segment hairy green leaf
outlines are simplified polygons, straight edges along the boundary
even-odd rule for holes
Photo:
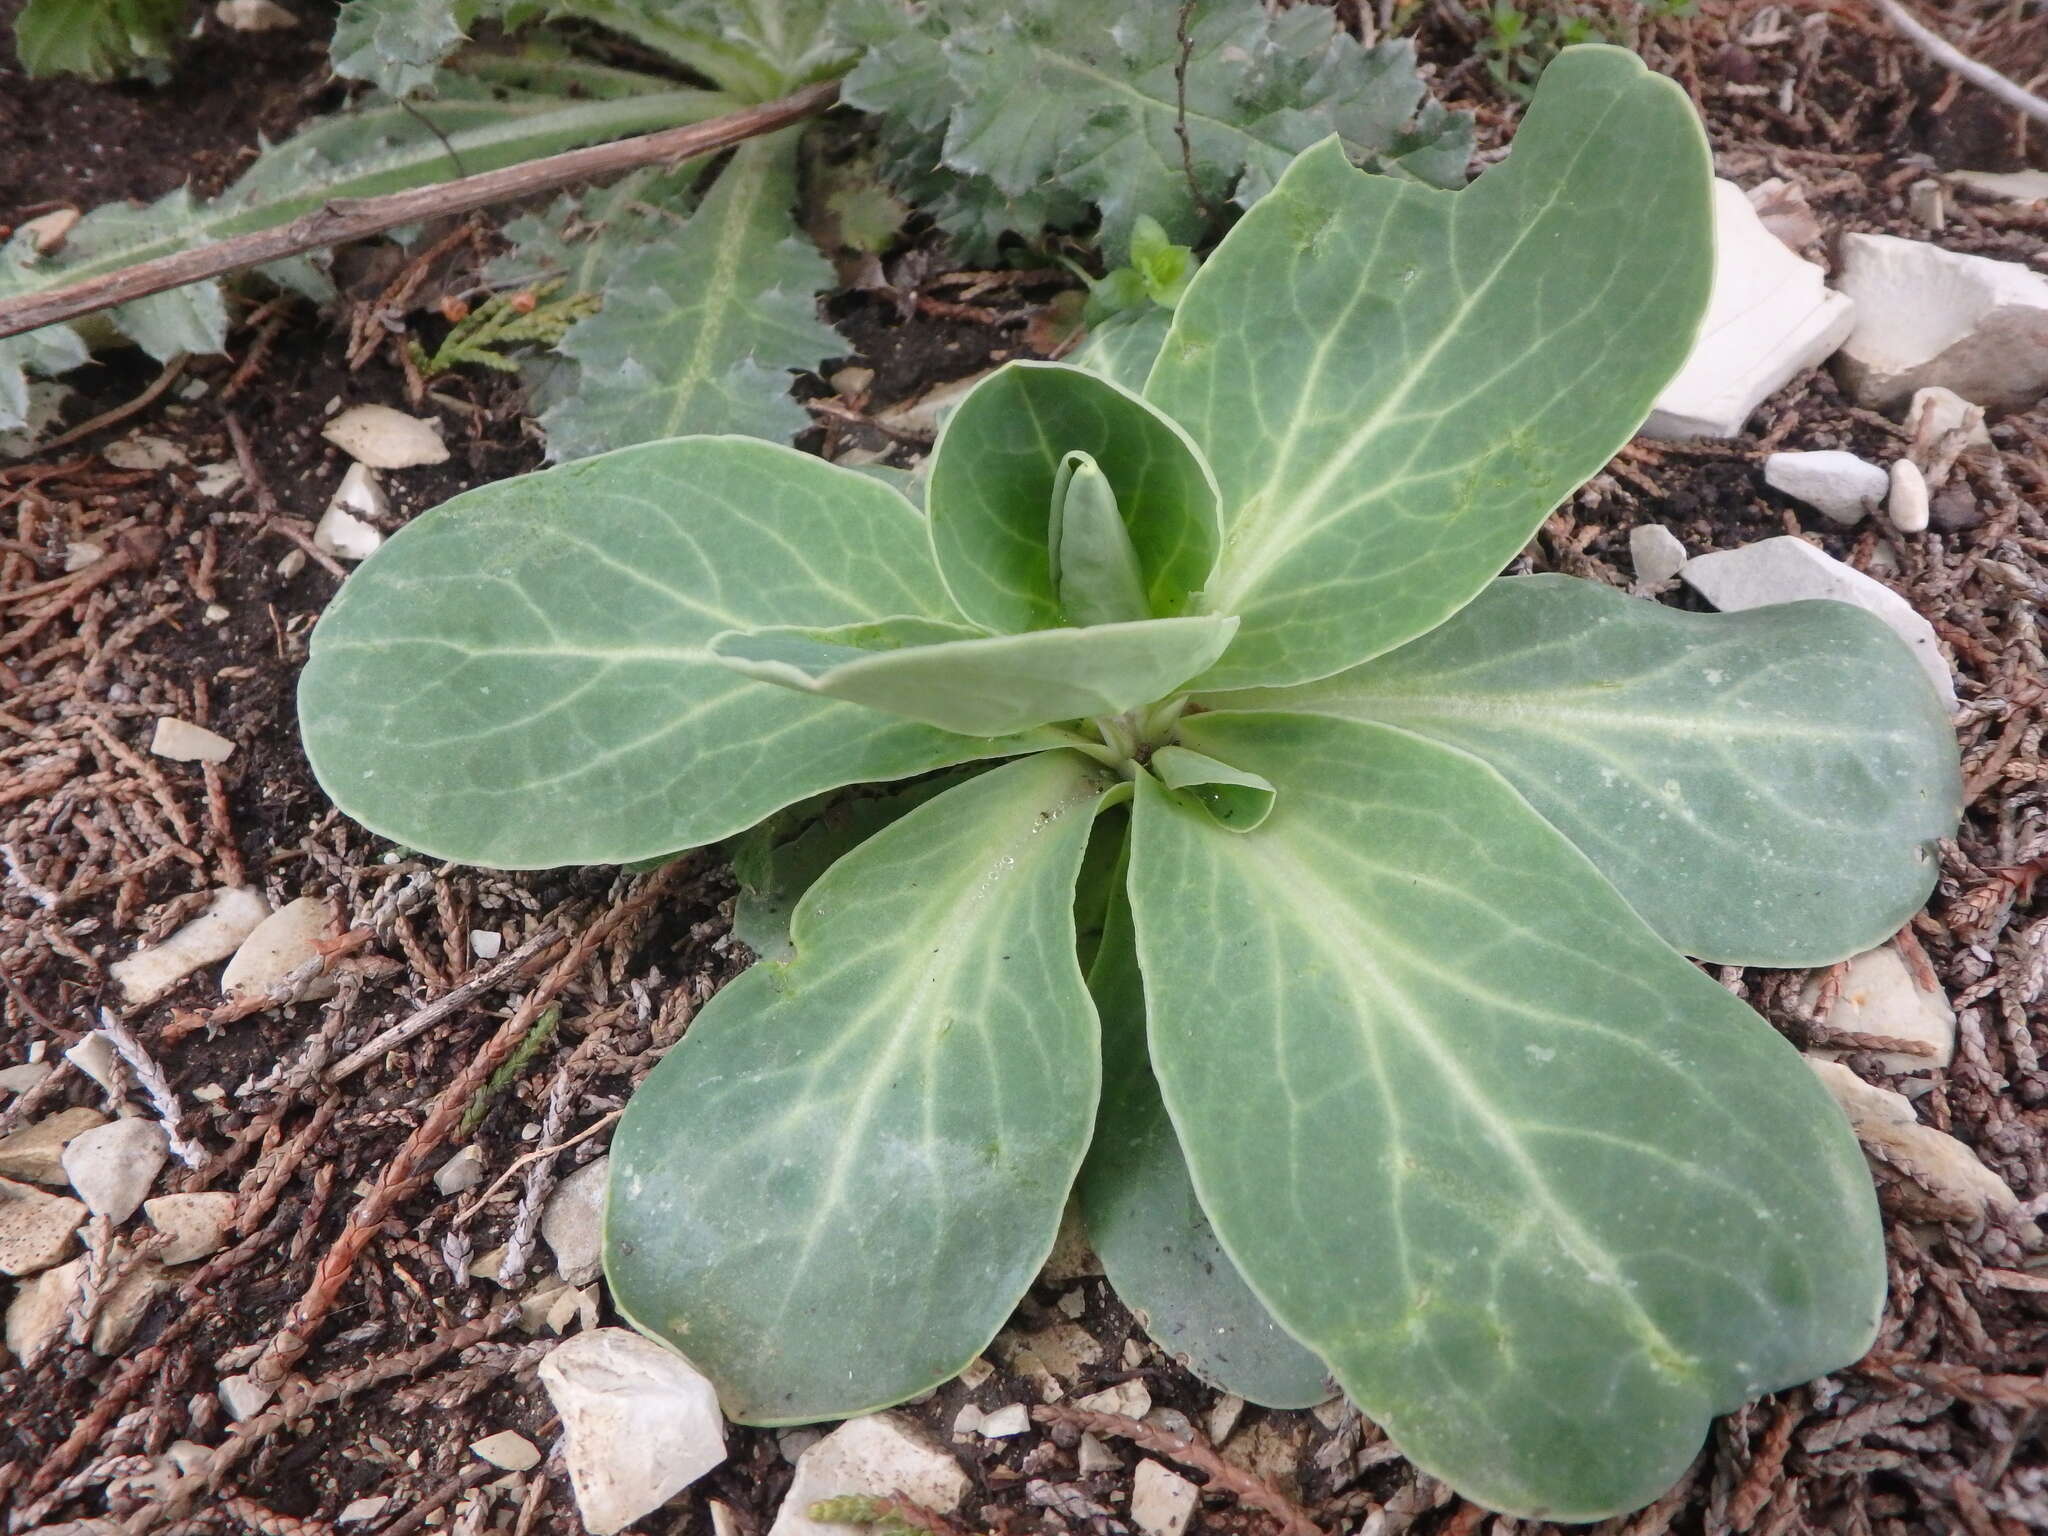
[[[1218,825],[1234,831],[1249,831],[1260,825],[1271,812],[1276,793],[1273,785],[1265,779],[1177,744],[1158,748],[1148,763],[1154,776],[1169,789],[1186,792],[1187,796],[1205,808]]]
[[[985,628],[1014,633],[1066,623],[1048,551],[1052,502],[1067,454],[1087,453],[1107,480],[1135,548],[1151,613],[1162,618],[1186,614],[1216,559],[1215,482],[1183,430],[1133,394],[1086,372],[1052,363],[1019,362],[1006,365],[974,387],[948,417],[933,455],[926,501],[939,568],[960,611]]]
[[[1575,578],[1543,574],[1497,581],[1440,629],[1368,664],[1312,685],[1210,696],[1213,707],[1327,714],[1397,725],[1465,749],[1489,762],[1608,875],[1639,915],[1674,947],[1713,961],[1784,967],[1825,965],[1882,942],[1923,905],[1938,872],[1937,840],[1952,834],[1963,804],[1955,733],[1912,653],[1879,620],[1844,603],[1804,602],[1726,614],[1684,613]]]
[[[1069,622],[1082,626],[1135,621],[1150,617],[1150,606],[1136,549],[1117,502],[1115,490],[1091,455],[1079,451],[1066,454],[1060,462],[1052,495],[1047,551],[1056,600]]]
[[[1189,287],[1145,393],[1183,424],[1209,457],[1222,491],[1226,537],[1207,605],[1244,618],[1242,636],[1208,683],[1217,688],[1286,684],[1328,675],[1433,629],[1493,579],[1563,496],[1599,469],[1645,418],[1653,398],[1686,357],[1711,284],[1712,251],[1707,143],[1684,91],[1620,49],[1587,47],[1562,54],[1546,75],[1506,161],[1457,194],[1355,172],[1333,142],[1306,152],[1223,241]]]
[[[672,1343],[713,1379],[726,1414],[745,1423],[785,1423],[848,1416],[902,1400],[952,1377],[993,1337],[1047,1257],[1093,1121],[1100,1080],[1096,1022],[1075,956],[1074,887],[1097,805],[1115,778],[1077,753],[1045,753],[997,768],[928,802],[831,867],[796,909],[793,961],[760,963],[718,995],[635,1096],[615,1136],[606,1223],[606,1273],[616,1305],[640,1328]]]
[[[1846,1122],[1795,1051],[1758,1016],[1665,945],[1629,910],[1602,875],[1490,768],[1459,751],[1383,725],[1308,716],[1203,714],[1183,725],[1189,746],[1284,786],[1271,816],[1257,831],[1228,837],[1147,779],[1138,784],[1130,885],[1147,1000],[1150,1056],[1203,1206],[1227,1250],[1275,1318],[1327,1361],[1351,1397],[1419,1466],[1499,1511],[1582,1521],[1646,1504],[1683,1472],[1716,1412],[1854,1361],[1873,1339],[1885,1289],[1884,1251],[1872,1183]]]
[[[66,73],[101,81],[161,68],[169,56],[186,10],[185,0],[26,0],[13,22],[17,56],[23,71],[32,78]]]
[[[1151,370],[1166,339],[1173,320],[1173,311],[1156,305],[1146,309],[1117,315],[1099,326],[1092,327],[1082,344],[1067,358],[1070,365],[1092,372],[1127,390],[1142,394]]]
[[[836,627],[780,626],[730,631],[713,636],[709,647],[714,658],[741,675],[792,689],[849,701],[964,735],[997,737],[1057,722],[1122,713],[1160,699],[1215,662],[1236,631],[1236,619],[1209,615],[992,636],[955,622],[903,617]]]
[[[623,445],[691,433],[743,433],[783,442],[808,425],[808,415],[789,395],[790,375],[847,346],[816,314],[814,294],[833,283],[831,267],[794,227],[796,129],[741,145],[679,235],[646,248],[605,283],[603,311],[571,328],[559,350],[579,367],[578,388],[542,416],[553,456],[568,460]]]
[[[1145,1044],[1145,1002],[1128,899],[1123,893],[1126,865],[1121,863],[1088,981],[1102,1029],[1103,1086],[1097,1129],[1076,1188],[1085,1229],[1119,1298],[1137,1313],[1149,1336],[1208,1382],[1264,1407],[1311,1407],[1332,1395],[1323,1363],[1274,1323],[1223,1251],[1195,1196],[1180,1148],[1151,1071]]]
[[[298,698],[306,748],[317,777],[338,806],[371,829],[437,856],[501,868],[630,861],[727,837],[781,806],[845,783],[900,778],[959,762],[1028,750],[1033,743],[966,738],[740,677],[710,656],[710,637],[731,627],[794,617],[830,626],[911,611],[946,612],[919,516],[886,486],[786,448],[741,438],[689,438],[643,446],[469,491],[415,520],[346,582],[315,628]]]
[[[1226,200],[1249,204],[1266,190],[1296,152],[1334,133],[1361,162],[1456,185],[1470,148],[1470,123],[1426,101],[1407,41],[1363,49],[1325,7],[1268,8],[1223,0],[1196,0],[1189,13],[1183,114],[1178,5],[1127,7],[1110,26],[1089,0],[967,0],[919,9],[906,0],[867,0],[842,7],[841,27],[867,50],[846,81],[847,101],[884,117],[884,143],[925,202],[937,191],[930,168],[941,163],[954,174],[938,213],[941,223],[972,246],[985,247],[1005,231],[1035,240],[1046,225],[1070,223],[1088,203],[1101,209],[1103,242],[1114,265],[1126,259],[1137,218],[1150,215],[1174,241],[1191,241]]]

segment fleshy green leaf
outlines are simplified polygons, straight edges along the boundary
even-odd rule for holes
[[[571,328],[559,350],[581,367],[578,387],[542,416],[552,455],[564,459],[685,433],[742,433],[783,442],[808,425],[807,413],[789,397],[792,370],[812,367],[847,344],[816,316],[814,294],[833,283],[832,268],[794,227],[796,129],[742,144],[678,236],[650,246],[605,284],[603,311]]]
[[[1151,615],[1138,555],[1109,481],[1091,455],[1073,451],[1061,460],[1051,499],[1048,563],[1053,576],[1056,600],[1070,622],[1081,626],[1138,621]]]
[[[1268,8],[1227,0],[1197,0],[1187,19],[1191,44],[1185,72],[1186,155],[1180,135],[1178,5],[1125,7],[1110,26],[1091,0],[960,0],[916,9],[905,0],[877,0],[842,7],[841,26],[867,49],[846,83],[848,102],[885,118],[885,146],[927,203],[936,191],[930,168],[941,163],[953,172],[940,222],[974,247],[988,247],[1005,231],[1036,240],[1045,225],[1069,223],[1090,202],[1102,210],[1102,241],[1114,265],[1126,260],[1136,219],[1148,214],[1177,242],[1200,235],[1214,206],[1257,199],[1299,149],[1335,133],[1362,162],[1456,182],[1470,146],[1470,122],[1426,102],[1409,42],[1361,48],[1326,7]]]
[[[1644,920],[1675,947],[1710,960],[1783,967],[1821,966],[1878,944],[1924,904],[1938,871],[1936,840],[1953,834],[1962,806],[1955,732],[1913,656],[1883,624],[1847,604],[1811,601],[1726,614],[1684,613],[1567,576],[1539,575],[1497,581],[1443,627],[1379,659],[1316,684],[1210,697],[1214,707],[1329,714],[1405,727],[1483,757],[1600,867]]]
[[[1092,327],[1084,341],[1068,358],[1069,364],[1092,372],[1127,390],[1141,393],[1172,324],[1173,311],[1154,305],[1144,310],[1117,315],[1100,326]]]
[[[1327,1361],[1350,1396],[1419,1466],[1494,1509],[1522,1516],[1584,1521],[1646,1504],[1685,1470],[1715,1413],[1856,1360],[1873,1339],[1885,1290],[1884,1248],[1871,1179],[1844,1119],[1795,1051],[1762,1020],[1655,937],[1589,862],[1487,766],[1456,750],[1383,726],[1307,716],[1206,714],[1183,724],[1189,746],[1281,785],[1273,815],[1256,831],[1232,837],[1146,779],[1138,784],[1131,877],[1153,1065],[1203,1206],[1224,1245],[1275,1319]]]
[[[917,513],[885,486],[790,449],[739,438],[688,438],[653,444],[475,489],[426,514],[397,534],[345,583],[315,629],[299,692],[300,723],[313,770],[338,807],[373,830],[440,857],[505,868],[630,861],[727,837],[781,806],[844,783],[900,778],[959,762],[1027,750],[1030,744],[954,737],[874,712],[745,680],[710,657],[709,638],[732,626],[795,618],[828,625],[945,608]]]
[[[1335,143],[1306,152],[1224,240],[1185,294],[1145,393],[1188,429],[1217,471],[1226,537],[1207,600],[1211,610],[1242,615],[1245,629],[1209,684],[1218,688],[1285,684],[1330,675],[1441,624],[1495,576],[1563,496],[1598,470],[1629,437],[1687,354],[1711,283],[1710,156],[1685,92],[1618,48],[1567,49],[1551,66],[1505,161],[1458,194],[1354,172]]]
[[[27,0],[14,19],[15,47],[22,70],[31,77],[70,73],[99,82],[152,69],[162,70],[185,13],[185,0]]]
[[[1013,633],[1065,623],[1048,556],[1050,505],[1067,454],[1086,452],[1106,476],[1135,546],[1152,612],[1161,619],[1186,613],[1215,561],[1216,535],[1214,481],[1184,431],[1134,395],[1089,373],[1057,364],[1020,362],[1006,365],[972,389],[947,419],[933,456],[926,501],[940,570],[961,612],[987,629]]]
[[[1119,1298],[1137,1314],[1148,1335],[1207,1381],[1259,1405],[1281,1408],[1308,1408],[1332,1395],[1324,1365],[1273,1321],[1224,1253],[1198,1202],[1148,1061],[1145,1043],[1145,1002],[1121,863],[1088,983],[1101,1022],[1103,1070],[1102,1113],[1076,1188],[1085,1229]]]
[[[1121,713],[1157,701],[1213,663],[1235,634],[1236,620],[1212,615],[991,636],[958,624],[919,618],[897,618],[829,628],[782,626],[730,631],[714,636],[709,647],[717,660],[741,675],[787,688],[848,701],[969,736],[999,736],[1057,722]]]
[[[640,1328],[672,1343],[713,1379],[726,1414],[745,1423],[782,1423],[848,1416],[902,1400],[952,1377],[992,1338],[1047,1257],[1093,1121],[1100,1079],[1096,1022],[1075,956],[1074,887],[1097,805],[1114,777],[1077,754],[1057,752],[1002,766],[927,803],[833,866],[797,907],[792,962],[760,962],[716,997],[635,1096],[615,1136],[606,1232],[606,1272],[616,1305]]]
[[[1273,785],[1256,774],[1233,767],[1182,746],[1170,745],[1158,749],[1149,760],[1151,771],[1167,788],[1187,792],[1219,825],[1234,831],[1249,831],[1261,824],[1270,813],[1276,795]]]

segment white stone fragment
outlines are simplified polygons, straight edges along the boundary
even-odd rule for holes
[[[1823,234],[1823,228],[1813,213],[1802,188],[1781,178],[1771,178],[1748,190],[1746,196],[1764,227],[1792,251],[1799,252],[1817,243]]]
[[[0,1176],[60,1186],[69,1184],[62,1163],[62,1151],[70,1141],[87,1130],[107,1123],[107,1116],[89,1107],[71,1107],[46,1117],[0,1139]]]
[[[2011,201],[2030,203],[2048,201],[2048,170],[2029,169],[2011,173],[1992,173],[1966,170],[1948,173],[1946,178],[1949,182],[1989,196]]]
[[[146,1218],[164,1237],[164,1244],[154,1255],[164,1265],[187,1264],[212,1255],[224,1245],[236,1215],[237,1197],[227,1192],[173,1193],[144,1200],[142,1208]]]
[[[162,717],[157,720],[150,745],[152,754],[174,761],[225,762],[236,749],[233,742],[208,729],[175,717]]]
[[[1939,233],[1946,227],[1946,190],[1939,180],[1930,177],[1917,180],[1908,186],[1906,196],[1908,214],[1913,220],[1931,233]]]
[[[198,467],[195,479],[195,488],[203,495],[213,498],[224,497],[242,483],[243,475],[238,464],[226,460]]]
[[[1843,526],[1855,526],[1888,495],[1890,480],[1885,469],[1844,450],[1771,453],[1764,462],[1764,480],[1772,487],[1819,512],[1830,521]]]
[[[1949,251],[1929,243],[1882,235],[1850,234],[1843,238],[1837,288],[1856,302],[1856,322],[1836,361],[1843,382],[1862,405],[1883,410],[1902,402],[1921,386],[1942,385],[1989,410],[2025,410],[2048,392],[2048,278],[2016,263]]]
[[[64,1051],[65,1058],[110,1094],[123,1092],[119,1055],[109,1035],[104,1030],[93,1030]]]
[[[1149,1391],[1142,1379],[1133,1378],[1116,1385],[1075,1399],[1076,1406],[1089,1411],[1116,1414],[1135,1419],[1142,1419],[1151,1409],[1152,1401]]]
[[[1079,1474],[1084,1477],[1121,1470],[1121,1463],[1118,1457],[1099,1439],[1091,1433],[1083,1432],[1077,1448],[1077,1467]]]
[[[356,460],[374,469],[399,469],[443,463],[450,457],[437,424],[379,404],[365,404],[346,409],[327,422],[322,436]]]
[[[808,1450],[799,1461],[792,1482],[767,1536],[846,1536],[843,1527],[813,1521],[807,1513],[812,1504],[823,1499],[850,1494],[905,1498],[945,1515],[955,1511],[972,1486],[967,1475],[953,1457],[924,1438],[909,1422],[895,1414],[878,1413],[851,1420]]]
[[[561,1280],[574,1287],[590,1283],[600,1271],[602,1255],[604,1197],[609,1158],[603,1155],[561,1180],[544,1209],[541,1220],[541,1234],[556,1259]]]
[[[1854,318],[1851,302],[1826,288],[1821,268],[1793,253],[1764,226],[1746,195],[1732,183],[1717,179],[1714,191],[1716,258],[1712,294],[1698,340],[1680,372],[1660,394],[1641,435],[1656,438],[1732,437],[1740,433],[1754,407],[1791,380],[1826,359],[1848,334]]]
[[[37,255],[43,257],[55,255],[62,249],[71,231],[80,222],[82,215],[77,208],[64,207],[22,222],[15,233],[27,236]]]
[[[1964,432],[1964,450],[1993,447],[1992,440],[1986,427],[1982,408],[1943,387],[1930,385],[1914,392],[1903,422],[1911,440],[1910,454],[1918,462],[1925,466],[1933,461],[1947,435],[1954,430]]]
[[[314,546],[323,552],[341,559],[360,561],[375,553],[383,541],[383,535],[379,529],[338,504],[330,504],[316,525],[313,537]]]
[[[107,1295],[97,1317],[89,1341],[92,1351],[104,1357],[119,1354],[130,1340],[155,1302],[175,1282],[160,1262],[152,1258],[144,1258],[128,1268]]]
[[[1629,549],[1637,584],[1645,589],[1656,587],[1676,577],[1689,557],[1684,545],[1668,528],[1660,524],[1641,524],[1629,531]]]
[[[18,1277],[37,1273],[63,1261],[72,1248],[77,1230],[87,1217],[87,1209],[80,1201],[46,1193],[28,1184],[0,1179],[0,1273]]]
[[[217,1396],[231,1420],[239,1422],[252,1417],[263,1410],[275,1395],[275,1389],[258,1383],[249,1374],[239,1374],[224,1378],[218,1383]]]
[[[435,1186],[441,1194],[449,1196],[465,1192],[477,1186],[483,1179],[483,1159],[481,1149],[471,1142],[463,1146],[437,1170],[434,1176]]]
[[[725,1460],[723,1425],[712,1384],[682,1357],[626,1329],[606,1328],[584,1332],[555,1347],[540,1363],[538,1375],[562,1421],[564,1459],[584,1525],[595,1536],[607,1536],[656,1509]]]
[[[1246,1406],[1245,1400],[1240,1396],[1226,1393],[1219,1397],[1206,1418],[1205,1427],[1208,1437],[1213,1444],[1219,1445],[1228,1440]]]
[[[12,1095],[22,1095],[37,1087],[54,1069],[47,1061],[34,1061],[0,1069],[0,1091]]]
[[[1840,1062],[1808,1058],[1808,1063],[1843,1110],[1861,1143],[1877,1150],[1883,1163],[1909,1179],[1926,1199],[1912,1202],[1912,1215],[1924,1219],[1969,1221],[1993,1212],[2011,1212],[2018,1200],[2006,1183],[1959,1140],[1918,1121],[1911,1101],[1901,1094],[1865,1082]]]
[[[1021,1403],[1013,1403],[984,1414],[978,1432],[985,1438],[1006,1438],[1027,1432],[1030,1428],[1029,1408]]]
[[[983,1356],[976,1356],[960,1371],[958,1380],[970,1390],[977,1389],[993,1376],[995,1367]]]
[[[492,1465],[511,1472],[525,1472],[538,1465],[542,1458],[540,1450],[523,1435],[510,1429],[497,1432],[472,1443],[469,1448],[473,1454]]]
[[[1949,1067],[1955,1050],[1956,1020],[1951,1003],[1939,985],[1926,990],[1895,948],[1885,944],[1849,959],[1834,1001],[1821,1022],[1832,1029],[1917,1042],[1933,1048],[1930,1056],[1897,1051],[1873,1053],[1886,1071],[1899,1076]],[[1810,1012],[1816,1007],[1823,989],[1825,973],[1816,973],[1802,988],[1799,1005]],[[1836,1061],[1846,1051],[1815,1048],[1810,1055]]]
[[[368,1522],[379,1518],[391,1502],[391,1496],[381,1494],[358,1498],[345,1505],[336,1518],[336,1524],[343,1525]]]
[[[66,1145],[61,1160],[72,1187],[93,1213],[118,1224],[127,1220],[138,1209],[168,1157],[163,1129],[154,1121],[130,1116],[83,1132]]]
[[[1130,1507],[1131,1521],[1144,1536],[1182,1536],[1199,1501],[1199,1493],[1195,1485],[1158,1462],[1148,1458],[1140,1462],[1135,1472]]]
[[[95,564],[107,556],[103,546],[85,541],[71,541],[66,544],[64,571],[69,575]]]
[[[1896,593],[1798,538],[1783,535],[1730,551],[1713,552],[1690,560],[1682,573],[1684,580],[1721,611],[1730,612],[1807,599],[1825,599],[1850,603],[1876,615],[1907,642],[1946,706],[1953,709],[1956,699],[1952,675],[1929,622]]]
[[[112,467],[125,470],[155,470],[186,463],[186,455],[177,445],[162,437],[147,435],[135,435],[109,445],[102,451],[102,458]]]
[[[85,1262],[82,1257],[45,1271],[18,1288],[6,1312],[4,1330],[6,1348],[21,1364],[32,1367],[62,1334],[70,1306],[79,1293]]]
[[[1886,503],[1887,516],[1898,530],[1905,533],[1923,532],[1928,526],[1930,510],[1929,490],[1925,476],[1918,465],[1909,459],[1900,459],[1891,464],[1889,472],[1889,493]]]
[[[299,20],[292,12],[270,0],[220,0],[215,9],[216,18],[224,25],[233,30],[256,33],[294,28],[299,25]]]
[[[109,967],[109,974],[120,988],[124,1004],[134,1008],[156,1000],[197,969],[230,956],[271,911],[261,891],[247,886],[220,889],[201,915],[184,925],[160,944],[142,949]]]
[[[231,1001],[266,994],[292,971],[318,957],[320,944],[333,927],[333,911],[325,900],[308,896],[295,899],[266,917],[243,940],[221,974],[222,997]],[[303,995],[311,1000],[331,996],[338,987],[339,978],[329,973],[308,983]]]
[[[563,1286],[553,1295],[544,1317],[544,1327],[558,1335],[568,1335],[578,1324],[585,1329],[594,1329],[598,1324],[598,1307],[597,1286],[593,1284],[582,1288]]]
[[[503,949],[503,937],[499,932],[488,930],[471,930],[468,936],[471,952],[477,959],[492,960],[497,958]]]
[[[970,1402],[962,1406],[956,1414],[952,1424],[952,1433],[957,1436],[964,1437],[979,1433],[985,1420],[985,1414],[979,1406]]]

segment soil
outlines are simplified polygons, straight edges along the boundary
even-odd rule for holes
[[[463,489],[536,467],[543,457],[515,379],[455,374],[421,398],[374,325],[436,337],[432,309],[375,301],[412,257],[378,245],[355,253],[355,298],[329,314],[245,298],[229,355],[191,361],[165,391],[115,425],[0,472],[0,1065],[59,1054],[107,1016],[123,1019],[196,1149],[157,1190],[233,1190],[241,1200],[230,1246],[170,1276],[127,1340],[92,1349],[90,1319],[127,1272],[152,1271],[142,1223],[99,1232],[74,1330],[33,1363],[0,1362],[0,1505],[13,1529],[102,1517],[127,1530],[325,1533],[351,1499],[387,1498],[355,1531],[580,1531],[558,1454],[530,1474],[501,1474],[466,1447],[508,1427],[549,1448],[555,1425],[533,1370],[555,1336],[518,1315],[554,1283],[545,1247],[508,1287],[469,1274],[481,1255],[522,1243],[555,1180],[603,1152],[611,1114],[747,956],[728,935],[732,877],[711,851],[645,875],[598,869],[503,875],[437,865],[364,833],[327,806],[300,753],[291,705],[307,633],[339,581],[302,547],[346,464],[318,433],[335,404],[377,401],[435,416],[454,450],[448,464],[387,475],[391,526]],[[1899,455],[1898,425],[1845,403],[1824,371],[1793,383],[1730,442],[1634,444],[1550,519],[1517,564],[1628,584],[1627,529],[1662,521],[1696,552],[1796,531],[1891,584],[1930,618],[1955,661],[1970,807],[1931,905],[1906,932],[1958,1006],[1959,1056],[1917,1103],[2011,1186],[2020,1207],[1996,1220],[1943,1221],[1907,1179],[1879,1167],[1894,1281],[1879,1345],[1855,1367],[1727,1416],[1672,1494],[1615,1532],[1965,1531],[1981,1536],[2048,1527],[2048,1277],[2027,1224],[2048,1210],[2048,897],[2048,681],[2037,623],[2048,574],[2048,407],[1996,424],[1997,455],[1966,466],[1926,535],[1828,525],[1761,485],[1761,454],[1778,445]],[[1046,1384],[1010,1365],[1019,1335],[1075,1321],[1095,1354],[1052,1389],[1063,1401],[1128,1380],[1144,1383],[1164,1428],[1220,1438],[1224,1457],[1332,1531],[1511,1531],[1405,1464],[1355,1411],[1245,1412],[1227,1428],[1217,1395],[1152,1346],[1100,1277],[1081,1273],[1036,1286],[975,1387],[956,1381],[910,1409],[976,1478],[962,1518],[993,1531],[1123,1530],[1138,1446],[1105,1434],[1119,1466],[1079,1476],[1074,1425],[1051,1424],[1003,1441],[949,1435],[960,1406],[1045,1401]],[[1826,229],[1928,234],[1904,215],[1904,186],[1936,169],[2041,165],[2041,138],[1846,4],[1825,14],[1708,0],[1698,16],[1639,23],[1638,46],[1700,100],[1724,176],[1797,181]],[[336,99],[322,60],[325,11],[294,32],[245,38],[207,21],[164,89],[0,80],[0,219],[227,178],[255,144]],[[915,456],[918,434],[876,420],[933,386],[1041,347],[1056,280],[962,275],[928,234],[885,263],[886,290],[850,289],[825,301],[855,351],[796,384],[820,409],[808,448]],[[245,884],[331,903],[339,993],[230,1018],[209,968],[150,1005],[121,1014],[106,966],[187,921],[216,888]],[[806,1432],[731,1431],[729,1461],[638,1530],[706,1534],[718,1500],[740,1536],[767,1530]],[[1440,94],[1480,115],[1482,157],[1510,135],[1518,105],[1491,86],[1463,6],[1429,7],[1419,40]],[[2036,17],[1951,4],[1936,24],[2018,80],[2048,73],[2048,31]],[[1942,243],[2048,268],[2048,215],[1971,201],[1954,210]],[[157,368],[118,353],[73,376],[72,422],[142,397]],[[472,1000],[334,1085],[326,1069],[387,1025],[491,972]],[[1802,973],[1717,972],[1801,1046],[1818,1040],[1798,997]],[[218,769],[150,756],[152,723],[166,713],[213,728],[237,749]],[[0,1130],[107,1095],[66,1067],[24,1097],[0,1100]],[[414,306],[473,281],[486,238],[451,243],[425,270]],[[1247,1533],[1273,1524],[1213,1475],[1197,1529]],[[221,1410],[219,1384],[252,1371],[281,1384],[271,1407],[237,1426]],[[448,1196],[423,1179],[466,1138],[481,1151],[484,1185]],[[549,1000],[561,1009],[553,1041],[496,1070]],[[535,957],[509,977],[474,951],[479,930]],[[118,468],[139,435],[176,449],[161,468]],[[180,1485],[169,1452],[206,1446],[212,1461]],[[241,483],[207,494],[216,465],[236,465]]]

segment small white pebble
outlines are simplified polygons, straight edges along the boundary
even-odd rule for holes
[[[470,1451],[492,1465],[511,1472],[529,1471],[541,1462],[541,1453],[534,1444],[516,1431],[504,1430],[472,1443]]]
[[[503,938],[499,932],[488,930],[472,930],[469,934],[469,942],[472,953],[479,959],[487,960],[496,959],[503,950]]]
[[[1930,507],[1929,492],[1924,475],[1918,466],[1909,459],[1900,459],[1892,463],[1889,470],[1890,488],[1886,506],[1887,515],[1897,529],[1905,534],[1925,531],[1929,525]]]
[[[233,754],[235,744],[210,730],[175,717],[158,718],[150,745],[152,754],[175,761],[224,762]]]
[[[1031,1423],[1028,1409],[1023,1403],[1013,1403],[1005,1406],[983,1416],[979,1429],[980,1434],[985,1438],[1005,1438],[1028,1432]]]

